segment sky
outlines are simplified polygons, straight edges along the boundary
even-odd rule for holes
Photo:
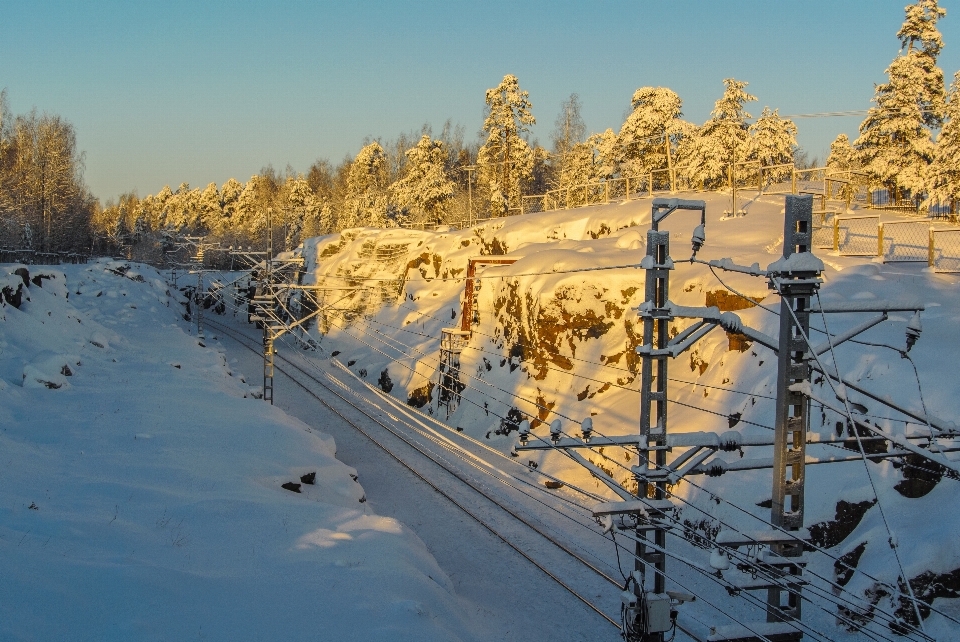
[[[866,109],[900,45],[896,38],[907,0],[567,1],[431,0],[400,2],[293,0],[284,3],[208,1],[120,2],[37,1],[8,3],[0,13],[0,82],[14,114],[32,110],[59,114],[75,126],[79,148],[86,153],[85,178],[92,192],[105,202],[133,189],[141,196],[184,182],[197,187],[234,177],[243,182],[266,165],[305,172],[318,157],[337,163],[356,154],[366,138],[392,139],[428,124],[438,133],[448,119],[474,141],[482,126],[485,91],[512,73],[529,93],[537,123],[531,134],[547,147],[561,102],[577,92],[588,132],[620,129],[634,91],[641,86],[668,86],[681,96],[685,119],[702,125],[723,90],[723,78],[744,80],[758,100],[747,108],[756,117],[766,105],[785,115]],[[854,136],[862,117],[797,119],[799,144],[822,161],[838,132]],[[939,61],[948,81],[960,67],[960,1],[940,0],[948,15],[939,23],[946,44]]]

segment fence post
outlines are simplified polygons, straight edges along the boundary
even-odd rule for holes
[[[605,181],[604,185],[605,187],[605,204],[609,204],[610,201],[609,196],[609,181]]]
[[[934,228],[931,226],[929,229],[928,261],[928,267],[933,268],[935,261],[935,245]]]
[[[625,201],[629,202],[631,200],[630,197],[630,185],[629,181],[630,181],[629,177],[625,177]]]
[[[834,252],[839,252],[839,225],[840,217],[835,215],[834,220],[833,248]]]
[[[653,179],[654,175],[653,171],[650,172],[649,183],[649,192],[652,197],[653,194]]]
[[[878,225],[878,252],[877,256],[883,258],[884,256],[884,225],[882,221]]]
[[[791,170],[791,193],[795,195],[797,194],[796,168],[794,166]]]

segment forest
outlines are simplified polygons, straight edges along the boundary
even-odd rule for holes
[[[700,125],[684,120],[682,97],[665,87],[640,87],[629,99],[629,114],[619,128],[587,134],[577,93],[562,102],[546,147],[531,137],[530,126],[537,123],[531,98],[513,74],[485,92],[485,118],[476,140],[468,141],[463,127],[447,122],[438,133],[428,125],[392,139],[367,139],[355,156],[336,163],[320,158],[304,172],[267,166],[243,183],[235,178],[197,188],[184,183],[141,197],[132,191],[102,205],[83,185],[83,154],[77,151],[73,126],[57,115],[10,115],[5,94],[0,95],[0,204],[2,245],[40,251],[85,251],[89,253],[121,253],[148,261],[160,259],[162,237],[177,234],[202,235],[225,246],[262,247],[268,209],[281,246],[295,248],[303,239],[355,227],[462,225],[475,220],[522,213],[523,197],[626,177],[645,182],[654,170],[666,170],[693,189],[722,189],[728,185],[730,166],[751,161],[762,166],[789,164],[802,168],[815,165],[796,143],[797,125],[765,106],[756,119],[746,108],[758,99],[747,91],[747,82],[728,78],[708,120]],[[826,167],[845,172],[872,188],[882,188],[898,202],[954,204],[960,192],[960,71],[948,88],[936,60],[944,44],[936,23],[947,14],[934,0],[921,0],[905,8],[905,19],[897,35],[901,50],[886,70],[887,82],[876,85],[874,100],[853,141],[841,133],[831,145]]]

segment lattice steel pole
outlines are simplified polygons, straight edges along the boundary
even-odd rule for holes
[[[270,319],[271,315],[261,315],[263,326],[263,399],[273,405],[274,359],[275,348]],[[269,305],[274,306],[274,292],[272,272],[273,244],[272,208],[267,208],[266,215],[267,239],[267,250],[264,267],[264,296],[270,300]]]
[[[647,232],[647,260],[645,291],[645,308],[641,313],[643,320],[643,344],[652,348],[641,354],[641,389],[640,432],[641,436],[640,465],[653,474],[666,465],[666,443],[667,411],[666,394],[668,355],[664,350],[667,346],[669,322],[672,318],[664,307],[669,299],[669,273],[672,267],[667,264],[669,257],[669,232],[660,232],[654,216],[653,228]],[[653,543],[662,550],[666,539],[666,531],[641,524],[637,526],[638,534],[636,569],[643,574],[646,563],[655,566],[654,592],[663,593],[665,589],[665,557],[661,552],[649,551],[642,541],[653,531]],[[649,497],[652,489],[654,499],[666,499],[666,483],[661,481],[651,484],[638,476],[638,495]]]
[[[815,263],[803,260],[811,251],[813,195],[787,195],[785,206],[783,258],[770,268],[780,268],[771,278],[771,286],[779,290],[781,298],[772,501],[771,523],[789,531],[801,530],[804,521],[805,447],[810,419],[808,398],[796,389],[810,380],[811,370],[808,358],[808,347],[803,336],[809,336],[810,302],[822,283]],[[771,622],[797,620],[801,617],[800,582],[788,583],[790,589],[768,588],[767,620]],[[784,558],[801,558],[803,551],[803,543],[792,541],[772,544],[773,552]],[[802,573],[803,563],[774,563],[788,580]],[[787,602],[783,604],[783,593],[787,594]]]

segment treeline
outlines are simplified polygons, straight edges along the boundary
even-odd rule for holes
[[[632,113],[618,130],[587,136],[577,94],[563,102],[552,133],[549,151],[529,136],[529,126],[535,123],[531,101],[515,76],[507,75],[498,86],[486,91],[486,116],[479,141],[465,144],[463,130],[448,123],[436,138],[428,126],[390,142],[368,141],[356,155],[335,166],[322,159],[304,173],[267,167],[244,184],[232,178],[220,186],[214,183],[195,189],[185,183],[142,198],[128,193],[98,213],[94,228],[139,254],[156,250],[153,232],[168,230],[206,235],[228,246],[262,247],[268,208],[273,218],[275,244],[293,248],[303,239],[359,226],[379,227],[457,224],[472,218],[497,217],[520,211],[522,196],[625,176],[644,176],[651,170],[677,165],[694,181],[708,188],[725,184],[728,164],[735,161],[758,160],[766,164],[791,163],[797,150],[795,124],[767,108],[753,124],[744,104],[757,99],[746,92],[746,83],[729,78],[709,120],[699,127],[682,119],[682,100],[668,88],[640,87],[632,97]]]
[[[653,170],[668,170],[685,185],[702,189],[725,188],[732,164],[752,161],[763,165],[806,164],[804,152],[797,146],[795,124],[766,107],[755,120],[745,107],[757,99],[746,91],[747,82],[728,78],[708,120],[699,126],[683,119],[681,97],[666,87],[641,87],[630,97],[631,112],[619,128],[587,135],[577,94],[562,103],[546,147],[531,137],[530,127],[536,123],[532,101],[515,76],[509,75],[485,94],[486,115],[478,139],[466,143],[463,129],[447,123],[439,133],[428,126],[390,141],[368,139],[356,155],[337,164],[320,159],[304,172],[267,167],[244,183],[236,180],[194,188],[185,183],[142,198],[132,192],[100,209],[82,185],[82,156],[76,152],[72,127],[58,117],[35,114],[10,118],[3,100],[0,208],[5,242],[53,249],[87,244],[103,251],[131,253],[148,261],[162,257],[162,240],[183,233],[203,235],[227,245],[263,248],[267,210],[273,214],[275,246],[295,247],[302,239],[360,226],[423,226],[502,216],[521,211],[524,197],[624,177],[645,181]],[[850,174],[851,182],[883,187],[899,202],[953,203],[960,195],[960,71],[947,91],[937,59],[944,42],[936,26],[945,13],[935,0],[921,0],[907,7],[905,20],[897,35],[902,49],[887,70],[888,82],[876,86],[874,102],[854,142],[842,134],[832,144],[827,166]]]
[[[8,107],[6,89],[0,92],[0,246],[44,252],[67,252],[90,253],[92,244],[90,221],[98,208],[98,203],[85,187],[83,180],[83,154],[77,150],[75,133],[72,125],[57,115],[31,113],[13,116]]]
[[[843,133],[832,143],[827,166],[837,170],[851,170],[854,178],[869,185],[885,187],[895,201],[916,204],[950,204],[952,212],[956,213],[956,202],[960,194],[960,72],[955,73],[953,84],[946,91],[943,72],[936,62],[944,43],[936,23],[947,14],[935,0],[921,0],[905,8],[905,19],[897,35],[901,45],[900,51],[886,71],[888,81],[876,86],[873,106],[859,128],[859,136],[852,142]]]

